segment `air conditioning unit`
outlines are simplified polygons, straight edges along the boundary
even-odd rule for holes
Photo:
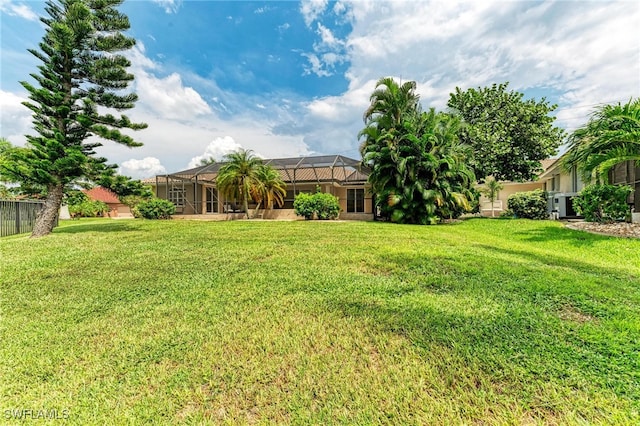
[[[576,217],[578,216],[576,212],[573,207],[572,199],[578,194],[573,192],[571,193],[556,193],[551,196],[551,213],[557,213],[558,218]]]

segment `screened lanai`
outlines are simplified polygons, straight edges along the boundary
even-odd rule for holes
[[[373,212],[371,196],[365,189],[369,171],[359,161],[339,155],[324,155],[292,158],[264,159],[263,162],[278,171],[287,186],[287,193],[284,206],[280,209],[293,209],[293,202],[296,195],[301,192],[314,192],[318,186],[322,191],[338,196],[345,214],[369,214]],[[171,201],[177,206],[177,213],[188,214],[224,213],[237,210],[237,200],[228,200],[217,190],[216,181],[219,170],[225,163],[214,163],[170,174],[156,176],[155,182],[146,181],[153,185],[157,196]]]

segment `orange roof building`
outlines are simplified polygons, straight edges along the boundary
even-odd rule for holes
[[[91,201],[101,201],[108,205],[110,209],[108,216],[112,218],[116,218],[133,217],[130,208],[120,201],[116,193],[107,188],[100,186],[96,186],[96,187],[83,191]]]

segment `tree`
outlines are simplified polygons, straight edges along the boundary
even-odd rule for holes
[[[256,213],[259,209],[262,203],[266,209],[271,210],[274,203],[280,206],[284,205],[284,199],[286,195],[286,184],[281,177],[279,172],[268,165],[261,164],[256,172],[256,179],[253,186],[251,187],[250,194],[253,199],[257,204]]]
[[[366,124],[376,121],[378,129],[386,128],[390,129],[401,124],[408,115],[412,115],[420,111],[419,100],[419,96],[415,92],[417,86],[415,81],[409,81],[400,85],[391,77],[380,78],[376,84],[376,88],[370,97],[370,105],[364,113],[364,120]]]
[[[494,178],[490,178],[485,181],[485,186],[481,192],[488,198],[491,203],[492,217],[494,217],[494,203],[498,196],[500,190],[501,190],[505,187]]]
[[[129,196],[134,196],[146,199],[150,198],[154,195],[150,186],[144,184],[139,180],[133,179],[127,176],[112,174],[104,174],[95,180],[97,184],[111,190],[121,198]]]
[[[110,111],[120,111],[132,108],[137,100],[135,93],[123,93],[135,76],[126,72],[130,62],[121,52],[134,46],[135,40],[123,34],[130,27],[128,17],[115,9],[123,0],[50,0],[46,4],[47,17],[40,18],[46,28],[39,50],[28,50],[41,61],[38,74],[31,74],[38,87],[25,81],[21,83],[29,93],[29,101],[24,103],[33,113],[33,123],[37,136],[27,136],[28,144],[25,150],[10,150],[9,161],[3,163],[3,172],[27,185],[41,185],[46,193],[45,205],[34,226],[32,237],[44,236],[52,231],[62,199],[64,188],[80,177],[91,174],[94,170],[103,166],[107,159],[96,156],[95,148],[103,145],[92,137],[111,141],[131,147],[142,145],[119,130],[124,129],[140,130],[148,126],[134,123],[125,115],[114,116]]]
[[[358,134],[365,139],[360,147],[364,165],[371,168],[369,180],[382,213],[394,222],[428,224],[437,223],[440,219],[454,217],[470,208],[470,200],[475,197],[473,187],[475,176],[465,163],[470,154],[467,147],[459,143],[458,134],[460,120],[456,117],[431,109],[427,112],[421,112],[418,95],[414,94],[415,82],[404,83],[401,91],[393,80],[381,79],[371,99],[371,105],[364,114],[366,127]]]
[[[635,98],[625,104],[605,105],[599,106],[592,114],[587,124],[572,133],[568,153],[563,159],[563,166],[568,170],[576,166],[580,172],[584,181],[589,182],[593,178],[596,182],[608,183],[608,172],[612,167],[621,162],[631,160],[640,161],[640,98]]]
[[[262,165],[261,159],[255,156],[251,150],[240,149],[238,151],[228,154],[224,158],[225,163],[219,170],[217,178],[217,185],[221,192],[227,197],[233,198],[242,202],[243,206],[243,210],[248,218],[248,201],[251,195],[251,191],[257,180],[258,171]]]
[[[557,105],[551,105],[543,98],[539,103],[532,99],[524,100],[522,93],[507,90],[508,83],[494,84],[490,87],[462,91],[459,87],[451,95],[447,105],[461,115],[466,124],[460,128],[459,135],[462,142],[472,147],[474,155],[470,162],[478,179],[482,180],[490,175],[499,180],[522,181],[533,180],[542,170],[540,161],[555,154],[563,139],[563,130],[553,126],[555,118],[549,115],[556,109]]]
[[[216,162],[215,158],[210,156],[211,157],[207,157],[200,160],[198,164],[200,165],[198,166],[204,166],[206,165],[215,164]]]

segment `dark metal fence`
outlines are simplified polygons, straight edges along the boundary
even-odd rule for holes
[[[34,226],[37,215],[44,206],[44,202],[40,201],[4,200],[0,200],[0,237],[18,234],[22,233],[31,232]]]

